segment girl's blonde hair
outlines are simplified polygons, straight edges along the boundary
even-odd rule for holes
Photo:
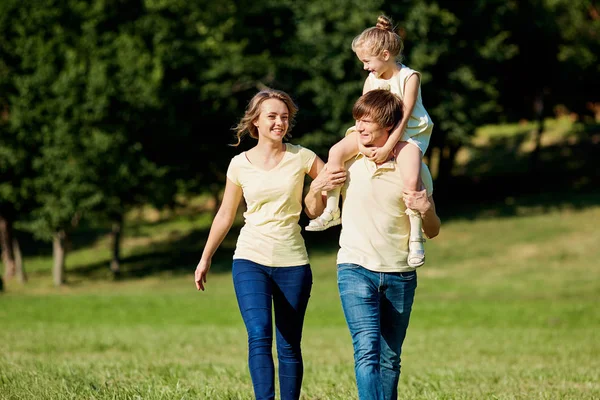
[[[243,137],[247,134],[254,139],[258,139],[258,128],[253,124],[259,116],[261,111],[261,106],[264,101],[270,99],[277,99],[283,102],[287,107],[289,115],[288,116],[288,129],[283,139],[289,139],[291,136],[290,132],[295,122],[294,118],[298,110],[298,108],[292,99],[291,96],[284,92],[276,89],[266,88],[255,94],[249,102],[244,115],[239,122],[233,129],[238,142],[231,145],[236,147],[240,144]]]
[[[396,29],[392,22],[391,18],[384,15],[380,15],[375,26],[366,29],[352,40],[352,49],[355,53],[360,50],[366,50],[371,56],[378,57],[382,55],[383,51],[387,50],[392,58],[401,61],[403,48],[404,47],[402,38],[395,32]]]

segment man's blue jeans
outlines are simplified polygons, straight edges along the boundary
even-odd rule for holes
[[[339,264],[337,271],[339,292],[346,321],[353,341],[356,381],[360,400],[397,400],[397,388],[400,375],[400,359],[402,346],[408,326],[417,283],[417,272],[391,273],[374,272],[355,264]]]
[[[303,362],[301,350],[301,340],[304,318],[312,286],[312,272],[309,265],[286,267],[268,267],[243,259],[234,259],[232,271],[233,281],[239,308],[248,333],[248,363],[256,400],[275,399],[274,366],[272,354],[273,329],[272,322],[272,310],[274,309],[281,400],[299,400],[303,375]]]

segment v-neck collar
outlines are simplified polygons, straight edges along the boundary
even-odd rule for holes
[[[284,160],[287,156],[289,152],[288,143],[284,143],[285,146],[284,153],[281,159],[276,165],[269,169],[264,169],[252,163],[249,159],[247,155],[247,151],[243,152],[244,158],[253,168],[254,168],[262,172],[270,172],[275,170],[279,168],[282,164]]]

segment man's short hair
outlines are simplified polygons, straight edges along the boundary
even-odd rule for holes
[[[403,116],[403,103],[400,98],[389,90],[379,89],[374,89],[362,95],[355,103],[352,111],[354,120],[359,120],[367,116],[382,127],[391,129],[397,125],[401,120]]]

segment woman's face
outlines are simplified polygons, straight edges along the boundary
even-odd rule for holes
[[[259,139],[262,135],[263,138],[275,141],[282,141],[289,127],[289,112],[285,103],[278,99],[267,99],[262,103],[260,113],[257,119],[252,123],[257,127],[259,134]]]

